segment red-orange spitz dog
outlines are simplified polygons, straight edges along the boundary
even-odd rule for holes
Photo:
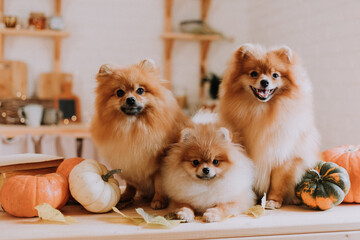
[[[157,209],[166,207],[166,200],[161,193],[159,179],[157,173],[161,164],[162,158],[167,147],[178,140],[180,132],[191,120],[183,114],[171,92],[165,86],[159,75],[159,70],[152,60],[144,60],[127,68],[121,68],[108,65],[101,66],[97,78],[98,85],[96,89],[95,113],[91,127],[92,136],[102,155],[112,168],[119,168],[123,170],[121,176],[126,182],[126,189],[121,198],[124,201],[132,199],[138,190],[143,197],[152,198],[151,207]]]
[[[244,146],[250,158],[254,161],[256,174],[254,188],[260,198],[267,191],[267,197],[266,207],[272,209],[281,207],[283,203],[292,204],[299,203],[294,193],[295,184],[299,182],[306,169],[313,167],[320,158],[318,147],[319,135],[314,123],[312,97],[312,89],[310,81],[298,58],[290,48],[286,47],[275,48],[268,50],[258,45],[247,44],[240,47],[234,54],[226,71],[221,85],[220,110],[220,117],[234,133],[237,137],[237,142]]]

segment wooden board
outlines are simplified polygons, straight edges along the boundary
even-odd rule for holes
[[[25,154],[18,154],[2,156],[0,158],[0,172],[3,173],[15,171],[46,168],[52,167],[56,167],[62,162],[64,158],[62,157],[43,154],[32,154],[29,153]]]
[[[12,172],[2,173],[2,176],[5,180],[13,176],[22,175],[42,175],[50,173],[55,173],[57,169],[57,167],[51,167],[47,168],[42,168],[38,169],[24,170],[14,171]]]
[[[38,93],[37,91],[38,98],[43,99],[53,99],[60,95],[61,93],[61,87],[64,82],[68,81],[72,81],[73,77],[72,74],[66,73],[57,73],[53,72],[55,73],[42,73],[40,76],[38,86]]]
[[[73,123],[75,124],[64,125],[48,126],[32,127],[20,125],[4,125],[0,124],[0,134],[8,138],[11,138],[25,134],[30,134],[33,136],[38,136],[46,134],[53,134],[61,136],[72,136],[77,138],[81,138],[90,137],[89,125],[81,124]]]
[[[91,214],[78,205],[67,205],[61,211],[67,216],[74,216],[78,222],[70,225],[41,222],[36,218],[17,218],[0,212],[0,221],[1,237],[5,239],[84,239],[125,239],[129,240],[136,239],[155,239],[159,240],[186,239],[246,239],[250,240],[265,239],[308,239],[320,239],[324,240],[345,239],[353,240],[360,239],[360,205],[352,204],[344,204],[327,211],[316,211],[297,206],[286,206],[278,210],[266,210],[264,216],[256,219],[249,216],[243,215],[217,223],[207,223],[199,222],[185,223],[171,229],[154,229],[143,226],[137,226],[122,219],[119,214],[112,212],[104,214]],[[121,211],[130,216],[138,216],[135,211],[135,207],[142,207],[146,211],[153,214],[164,215],[172,210],[151,210],[146,204],[135,204]]]
[[[11,61],[5,60],[0,62],[0,98],[13,98],[18,97],[27,96],[27,66],[25,62],[19,61]]]

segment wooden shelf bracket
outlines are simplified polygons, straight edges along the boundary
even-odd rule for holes
[[[55,37],[54,40],[54,72],[59,73],[61,72],[61,38],[59,37]]]
[[[212,41],[221,39],[221,36],[213,34],[214,35],[201,35],[186,33],[180,33],[172,32],[172,16],[173,0],[165,0],[165,12],[164,33],[162,36],[164,43],[164,78],[169,81],[169,89],[171,86],[171,65],[173,44],[174,40],[188,40],[199,41],[200,47],[200,79],[199,100],[203,99],[204,91],[203,87],[201,83],[201,79],[206,75],[207,71],[207,60],[208,54],[210,47]],[[208,14],[209,9],[211,4],[211,0],[201,0],[201,19],[206,22]]]
[[[171,59],[173,44],[174,41],[171,39],[165,39],[164,42],[164,77],[168,82],[168,87],[170,90],[171,86]]]
[[[0,34],[0,61],[3,61],[4,59],[4,35],[2,34]],[[4,16],[4,0],[0,0],[0,19],[2,19]],[[3,20],[0,20],[1,23],[2,21]]]
[[[209,50],[211,43],[211,41],[201,41],[200,44],[200,77],[199,96],[200,101],[204,96],[204,89],[201,80],[206,75],[207,71],[207,58]]]

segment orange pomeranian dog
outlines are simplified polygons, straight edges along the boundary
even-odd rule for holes
[[[102,65],[97,76],[98,85],[96,90],[95,113],[91,126],[91,134],[101,154],[112,168],[119,168],[123,170],[121,177],[126,181],[126,189],[122,197],[122,202],[132,199],[138,190],[143,197],[152,198],[151,207],[157,209],[166,207],[166,198],[162,197],[158,172],[165,149],[171,144],[178,140],[181,129],[191,124],[191,120],[183,114],[171,92],[164,86],[159,76],[159,70],[152,60],[144,60],[127,68],[119,68],[108,65]]]
[[[255,180],[254,189],[260,198],[266,191],[268,198],[265,206],[270,209],[280,208],[282,204],[296,204],[300,201],[295,197],[294,190],[295,186],[300,180],[306,169],[313,167],[320,158],[318,147],[319,135],[314,123],[313,115],[312,94],[311,84],[305,71],[293,51],[287,47],[275,48],[267,51],[259,45],[246,44],[242,46],[235,52],[225,73],[221,87],[220,108],[220,118],[234,133],[237,142],[242,144],[255,165]]]
[[[231,142],[229,131],[225,128],[218,126],[210,120],[215,118],[210,115],[212,114],[199,112],[194,118],[196,125],[192,128],[186,128],[181,133],[180,141],[172,146],[168,152],[161,170],[163,189],[172,202],[173,207],[177,208],[176,213],[178,218],[188,221],[193,221],[196,213],[203,214],[203,220],[206,222],[212,222],[219,221],[229,216],[241,214],[255,203],[255,195],[252,190],[253,176],[253,163],[242,152],[239,146]]]

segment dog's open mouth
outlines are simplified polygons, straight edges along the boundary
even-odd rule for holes
[[[202,180],[210,180],[216,177],[216,174],[212,176],[202,175],[204,176],[198,175],[196,175],[196,177]]]
[[[122,106],[121,109],[121,111],[125,113],[126,115],[133,116],[138,115],[143,109],[143,107],[141,106]]]
[[[277,89],[278,88],[268,89],[261,89],[255,88],[251,86],[250,87],[254,94],[260,101],[265,102],[269,100],[270,100],[274,93]]]

